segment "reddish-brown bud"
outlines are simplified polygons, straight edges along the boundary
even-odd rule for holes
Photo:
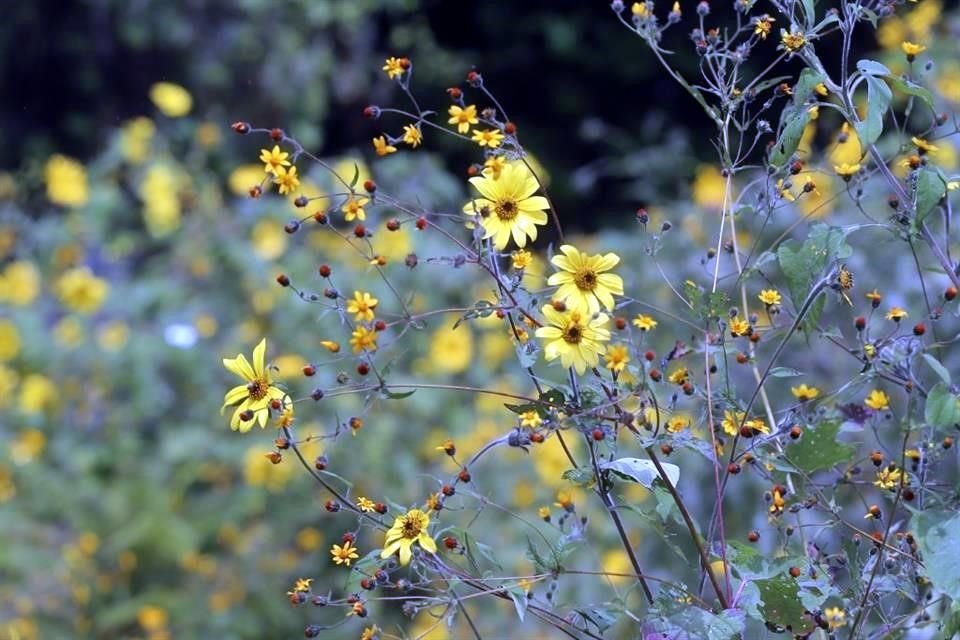
[[[644,357],[647,361],[651,362],[655,360],[656,356],[655,352],[651,350],[649,350],[645,352]]]
[[[319,212],[314,213],[313,218],[318,224],[325,224],[329,221],[326,213],[322,211],[317,211]]]
[[[462,90],[457,87],[451,87],[446,89],[446,92],[452,100],[459,100],[462,96]]]
[[[290,285],[290,281],[288,277],[284,274],[279,274],[276,278],[277,283],[284,287],[288,287]]]
[[[464,468],[459,472],[458,477],[459,481],[466,483],[469,483],[471,480],[471,475],[467,469]]]
[[[458,541],[455,537],[451,536],[446,536],[443,540],[444,546],[448,549],[452,550],[456,549],[459,545]]]
[[[755,530],[749,532],[747,537],[749,542],[754,543],[756,543],[760,538],[760,533]]]
[[[863,331],[866,326],[866,318],[863,316],[857,316],[855,319],[855,328],[859,331]]]
[[[504,126],[504,132],[508,135],[512,135],[516,134],[517,128],[515,123],[507,121]]]
[[[956,287],[950,286],[945,290],[944,295],[945,300],[950,301],[954,300],[957,297],[958,291]]]
[[[368,192],[368,193],[372,193],[376,191],[377,187],[376,183],[372,180],[364,180],[363,186],[364,190]]]
[[[416,220],[415,225],[417,229],[422,231],[427,227],[428,223],[425,217],[421,216]]]
[[[920,336],[924,335],[926,329],[924,323],[917,323],[913,328],[913,332],[915,336]]]
[[[318,269],[319,275],[324,278],[328,278],[331,274],[331,267],[326,264],[322,264]]]
[[[244,135],[249,133],[251,128],[249,124],[245,122],[238,121],[233,123],[231,127],[234,132],[238,134]]]
[[[316,374],[316,370],[314,366],[310,364],[306,364],[302,369],[303,375],[310,377],[314,376]]]
[[[729,474],[734,475],[739,474],[741,470],[740,464],[733,462],[728,464],[727,470]]]
[[[616,329],[621,331],[625,330],[627,326],[627,319],[621,316],[615,318],[614,322]]]
[[[385,225],[388,231],[394,232],[399,230],[401,225],[400,226],[400,221],[396,218],[392,218],[387,221]]]
[[[377,319],[374,323],[373,327],[375,331],[380,332],[385,330],[387,326],[385,321],[381,319]]]
[[[370,371],[370,367],[368,363],[364,362],[360,362],[357,366],[356,370],[359,375],[364,376],[368,375]]]
[[[356,237],[361,238],[365,237],[367,234],[367,230],[363,224],[358,224],[353,228],[353,233]]]
[[[284,133],[282,129],[277,128],[273,128],[270,132],[270,136],[273,141],[277,142],[281,141],[284,137]]]

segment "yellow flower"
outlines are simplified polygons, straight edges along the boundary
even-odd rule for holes
[[[468,325],[462,325],[454,329],[447,326],[439,327],[429,338],[430,349],[427,358],[430,367],[433,371],[456,374],[464,371],[473,363],[473,334]]]
[[[485,231],[484,238],[493,238],[494,247],[498,250],[504,249],[512,237],[517,246],[523,249],[528,239],[537,240],[537,225],[545,225],[547,221],[546,209],[550,206],[545,197],[532,195],[540,188],[537,180],[523,163],[513,162],[503,168],[499,179],[486,176],[473,176],[469,181],[483,197],[472,200],[463,207],[463,213],[480,217],[480,223]]]
[[[548,280],[549,286],[558,286],[554,298],[562,300],[572,309],[581,309],[594,314],[602,307],[611,312],[615,305],[613,295],[623,295],[623,280],[618,276],[607,272],[619,263],[620,259],[615,253],[589,256],[571,245],[563,245],[559,248],[562,255],[556,255],[550,260],[560,271],[551,275]]]
[[[352,542],[348,540],[343,545],[333,544],[330,550],[333,562],[338,565],[342,564],[348,567],[351,565],[352,560],[359,558],[359,556],[355,547],[353,547]]]
[[[148,117],[138,117],[126,122],[120,133],[120,148],[124,159],[133,164],[141,164],[147,157],[150,150],[150,144],[155,132],[155,123]]]
[[[389,57],[391,58],[386,59],[382,69],[388,76],[391,79],[397,78],[403,74],[408,63],[405,58]]]
[[[40,374],[30,374],[24,378],[21,384],[19,402],[20,410],[25,413],[40,413],[52,406],[59,394],[57,388],[50,379]]]
[[[669,382],[678,385],[682,385],[688,382],[690,377],[689,370],[685,367],[680,367],[672,372],[668,377]]]
[[[239,354],[233,359],[223,359],[223,366],[246,382],[234,387],[225,394],[221,415],[227,406],[238,405],[231,419],[231,429],[246,433],[256,423],[265,428],[269,412],[268,408],[271,400],[278,400],[285,405],[288,401],[286,393],[273,385],[269,369],[265,365],[266,340],[264,337],[254,349],[252,366],[243,354]],[[246,420],[243,419],[245,412],[251,412],[253,416]]]
[[[758,299],[767,306],[772,306],[781,304],[781,295],[776,289],[764,289],[758,295]]]
[[[16,326],[10,320],[0,319],[0,363],[12,360],[20,351],[21,342],[19,332]]]
[[[289,153],[282,151],[278,145],[275,145],[272,150],[261,149],[259,160],[264,163],[264,172],[270,174],[276,174],[279,167],[288,167],[292,164],[287,160]]]
[[[353,298],[348,301],[347,306],[347,312],[355,315],[356,322],[372,322],[375,316],[374,313],[379,301],[367,292],[354,291]]]
[[[726,180],[715,166],[704,164],[697,167],[692,187],[692,198],[697,205],[706,208],[720,210],[724,204],[726,185]]]
[[[886,319],[898,322],[904,318],[909,317],[907,311],[897,306],[892,306],[888,311],[885,316]]]
[[[549,521],[550,517],[550,506],[540,506],[538,509],[538,517],[543,520]]]
[[[845,616],[845,612],[841,609],[837,607],[830,607],[823,610],[822,616],[829,626],[830,630],[834,630],[840,627],[844,627],[846,623]]]
[[[149,91],[149,97],[154,104],[164,115],[174,118],[185,116],[189,113],[192,107],[192,98],[189,92],[183,87],[177,84],[166,82],[159,82],[152,85]]]
[[[777,516],[782,515],[785,502],[779,489],[774,489],[769,509],[771,515]]]
[[[861,167],[860,163],[842,163],[833,167],[836,174],[847,182],[860,171]]]
[[[25,306],[31,304],[39,294],[40,286],[40,274],[34,263],[27,261],[16,261],[8,264],[0,276],[0,301],[16,306]]]
[[[282,195],[292,192],[300,186],[300,180],[297,174],[297,168],[293,166],[288,169],[281,167],[276,167],[274,173],[274,183],[279,185],[279,193]]]
[[[170,234],[180,226],[181,218],[181,205],[178,193],[177,177],[171,168],[163,164],[156,163],[151,165],[147,171],[140,190],[144,204],[143,217],[150,234],[154,237],[160,238]]]
[[[769,428],[763,419],[759,418],[752,418],[744,421],[744,426],[753,430],[757,432],[767,434],[770,432]]]
[[[165,628],[168,623],[168,614],[166,610],[158,606],[150,605],[143,605],[137,613],[137,620],[139,625],[147,632],[158,632]]]
[[[349,343],[352,346],[354,353],[360,353],[366,351],[375,351],[377,348],[377,334],[373,329],[369,329],[363,326],[358,326],[352,333]]]
[[[940,148],[924,139],[915,136],[911,138],[912,143],[917,147],[918,151],[925,153],[936,153]]]
[[[527,268],[533,263],[533,254],[526,250],[521,249],[511,253],[511,258],[512,268],[516,270],[522,270]]]
[[[794,397],[801,402],[805,402],[817,398],[820,392],[816,387],[810,387],[804,383],[796,387],[791,387],[791,392]]]
[[[301,578],[296,580],[294,585],[291,590],[294,593],[305,593],[311,591],[311,584],[314,580],[311,578]]]
[[[826,97],[829,95],[829,91],[825,84],[821,82],[815,85],[814,89],[817,94],[822,97]]]
[[[542,425],[543,421],[539,414],[536,410],[531,410],[519,414],[520,427],[526,427],[531,429],[535,429]]]
[[[730,320],[730,332],[733,337],[736,337],[749,335],[751,328],[749,322],[739,317],[737,317]]]
[[[381,157],[388,155],[397,151],[396,147],[389,143],[384,135],[374,137],[372,141],[376,154]]]
[[[793,202],[796,200],[796,196],[785,186],[785,182],[782,178],[777,180],[776,188],[778,192],[782,198],[789,202]]]
[[[727,435],[734,436],[739,435],[740,425],[744,420],[746,413],[739,411],[728,411],[730,410],[724,412],[724,417],[721,424],[723,430]]]
[[[574,511],[575,505],[572,497],[570,493],[566,491],[559,491],[556,495],[556,500],[555,505],[563,509],[568,512]]]
[[[890,400],[888,395],[883,390],[874,389],[869,393],[864,402],[867,407],[877,411],[881,411],[888,410]]]
[[[803,33],[793,32],[786,32],[785,30],[781,30],[781,43],[784,49],[791,52],[797,52],[805,46],[807,41]]]
[[[452,105],[448,111],[450,116],[448,123],[452,125],[455,124],[459,133],[464,134],[468,132],[471,125],[475,125],[479,123],[477,116],[477,110],[475,105],[468,105],[462,108],[457,105]]]
[[[45,449],[47,442],[46,436],[40,431],[36,429],[27,429],[19,434],[14,440],[10,442],[8,447],[10,460],[18,465],[25,465],[40,457]]]
[[[630,361],[629,354],[629,349],[627,345],[621,344],[610,346],[605,355],[606,364],[606,368],[616,373],[622,372]]]
[[[761,17],[755,18],[754,29],[754,34],[765,40],[770,33],[775,19],[767,14],[763,14]]]
[[[475,130],[472,135],[472,141],[476,142],[479,146],[494,149],[500,146],[504,136],[498,129],[489,129],[487,130]]]
[[[363,207],[369,203],[369,199],[364,197],[357,198],[351,195],[342,206],[341,210],[344,214],[345,220],[349,222],[358,219],[362,221],[366,219],[365,211]]]
[[[56,282],[56,290],[58,297],[63,304],[72,310],[84,314],[89,314],[100,308],[109,293],[109,285],[106,281],[95,276],[88,267],[76,267],[64,273]]]
[[[893,490],[900,486],[905,486],[910,484],[910,480],[909,475],[905,473],[899,468],[894,465],[890,465],[877,471],[876,477],[873,483],[876,486],[883,489]]]
[[[597,367],[600,357],[605,351],[605,342],[610,341],[610,332],[605,327],[609,317],[601,312],[595,316],[589,316],[579,309],[569,309],[563,312],[558,311],[550,304],[542,306],[542,312],[549,325],[536,329],[536,336],[545,340],[544,354],[547,361],[551,361],[559,357],[564,368],[572,367],[581,375],[590,367]]]
[[[381,553],[381,558],[387,558],[398,552],[401,566],[406,566],[410,562],[412,555],[412,545],[417,542],[425,551],[434,554],[438,551],[435,542],[430,536],[427,530],[430,523],[430,519],[428,514],[418,509],[412,509],[402,516],[397,517],[393,525],[387,533],[384,544],[384,548]]]
[[[485,160],[483,174],[490,176],[497,180],[500,176],[501,172],[507,161],[506,156],[502,155],[497,155],[495,156],[490,156]]]
[[[256,255],[267,262],[282,256],[287,247],[287,235],[275,220],[267,219],[261,219],[252,227],[250,235],[250,242]]]
[[[55,204],[70,207],[81,207],[87,203],[89,196],[89,191],[86,170],[80,162],[63,155],[55,154],[49,158],[44,168],[44,177],[48,199]]]
[[[357,507],[363,512],[367,513],[375,511],[376,503],[368,498],[361,496],[357,498]]]
[[[908,61],[913,61],[915,57],[927,49],[925,45],[914,43],[907,41],[903,41],[901,44],[901,48],[907,58]]]
[[[378,640],[381,629],[376,625],[372,625],[374,626],[364,628],[362,632],[359,640]]]
[[[632,15],[638,18],[643,18],[649,15],[649,10],[645,2],[634,2],[631,7],[631,11]]]
[[[403,141],[414,148],[418,147],[422,142],[422,131],[418,126],[410,125],[404,125]]]
[[[683,415],[675,415],[666,421],[666,430],[671,433],[678,433],[688,428],[691,423],[689,416]]]
[[[642,314],[638,314],[631,323],[642,331],[649,331],[657,327],[658,322],[650,316]]]

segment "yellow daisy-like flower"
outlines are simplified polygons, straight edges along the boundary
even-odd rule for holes
[[[767,306],[772,306],[781,304],[781,295],[776,289],[764,289],[758,295],[758,299]]]
[[[908,61],[912,61],[916,56],[925,51],[928,48],[924,45],[907,41],[903,41],[901,44],[901,48],[908,60]]]
[[[484,176],[473,177],[469,181],[482,196],[467,203],[462,210],[467,214],[478,216],[485,231],[484,238],[493,238],[494,247],[498,250],[504,249],[512,237],[517,246],[523,249],[528,239],[536,240],[538,234],[537,225],[546,225],[548,217],[545,211],[550,206],[545,197],[532,195],[539,189],[539,183],[527,167],[521,161],[504,165],[499,178]]]
[[[227,406],[237,405],[231,420],[231,429],[246,433],[256,422],[262,429],[266,426],[269,412],[267,407],[274,398],[286,404],[287,394],[273,385],[269,370],[265,365],[266,338],[263,338],[253,350],[252,366],[243,354],[239,354],[233,359],[223,359],[223,366],[244,380],[245,384],[239,385],[231,389],[225,394],[221,415]],[[242,419],[247,412],[252,412],[252,417],[246,420]]]
[[[795,32],[786,32],[785,30],[781,30],[781,44],[784,49],[791,52],[796,52],[803,48],[806,45],[807,41],[803,33]]]
[[[372,139],[372,143],[374,147],[376,154],[381,157],[388,155],[397,151],[396,147],[389,143],[384,135],[382,135]]]
[[[475,105],[469,105],[462,107],[453,104],[448,111],[450,116],[448,123],[452,125],[457,125],[457,129],[459,133],[464,134],[468,132],[471,125],[475,125],[479,123],[477,116],[477,110]]]
[[[602,307],[611,312],[615,306],[613,295],[623,295],[623,280],[618,276],[607,272],[618,264],[621,258],[613,253],[592,256],[582,253],[572,245],[563,245],[559,248],[562,255],[555,255],[550,261],[562,271],[550,275],[547,285],[558,286],[554,297],[563,301],[572,309],[582,309],[594,314]]]
[[[500,177],[501,171],[508,161],[504,155],[497,155],[495,156],[491,156],[486,159],[484,163],[484,169],[483,171],[484,175],[489,175],[496,179]]]
[[[417,542],[425,551],[434,554],[438,551],[435,542],[427,530],[430,523],[430,519],[428,514],[418,509],[412,509],[402,516],[397,517],[393,525],[387,533],[385,539],[384,548],[381,553],[381,558],[388,558],[399,551],[399,558],[401,566],[406,566],[410,562],[412,555],[412,545]]]
[[[535,429],[542,425],[543,421],[536,409],[519,414],[520,427],[526,427],[531,429]]]
[[[680,367],[672,372],[668,377],[669,382],[678,385],[682,385],[688,382],[690,377],[690,371],[685,367]]]
[[[836,174],[848,183],[861,169],[861,165],[858,163],[842,163],[833,167]]]
[[[644,18],[648,16],[650,12],[646,5],[646,2],[634,2],[631,7],[631,11],[632,15],[638,18]]]
[[[791,393],[798,401],[805,402],[814,399],[819,396],[820,391],[815,387],[810,387],[804,383],[796,387],[791,387]]]
[[[74,311],[83,314],[93,313],[101,307],[108,295],[110,287],[107,280],[98,277],[86,266],[72,268],[59,277],[55,284],[55,290],[58,298],[65,306]]]
[[[314,580],[311,578],[301,578],[297,579],[291,591],[295,593],[301,592],[305,593],[311,591],[311,584]]]
[[[632,324],[637,327],[642,331],[649,331],[655,328],[658,324],[658,322],[650,316],[642,314],[638,314],[636,318],[633,319]]]
[[[549,304],[543,306],[542,311],[549,325],[536,329],[536,336],[545,340],[544,354],[547,361],[551,361],[559,357],[564,368],[574,368],[581,376],[588,367],[597,367],[600,357],[606,350],[605,343],[610,340],[610,332],[605,327],[609,317],[602,313],[591,316],[578,309],[568,309],[562,313]]]
[[[472,141],[476,142],[479,146],[494,149],[500,146],[504,137],[503,133],[496,129],[488,129],[486,130],[475,130],[472,135]]]
[[[736,337],[749,335],[751,328],[750,323],[742,318],[737,317],[730,320],[730,332],[733,337]]]
[[[363,326],[359,326],[353,331],[349,342],[353,349],[354,353],[360,353],[366,351],[375,351],[377,348],[377,334],[375,330]]]
[[[884,411],[889,409],[890,398],[884,391],[877,389],[873,389],[868,395],[864,401],[864,403],[867,407],[877,411]]]
[[[379,626],[373,624],[373,626],[364,628],[362,632],[359,640],[378,640],[379,636],[381,630]]]
[[[739,434],[740,424],[744,421],[745,413],[740,411],[728,411],[730,410],[724,412],[724,417],[721,424],[723,431],[730,436],[735,436]]]
[[[744,426],[753,430],[760,433],[766,434],[770,433],[770,430],[766,423],[763,419],[759,418],[750,418],[744,422]]]
[[[533,254],[526,250],[518,250],[511,253],[511,264],[513,269],[518,270],[522,270],[527,268],[533,263]]]
[[[422,142],[423,137],[421,129],[417,126],[413,125],[404,125],[403,129],[404,131],[402,138],[404,142],[414,148],[418,147]]]
[[[875,287],[873,290],[866,293],[864,297],[871,301],[871,302],[874,307],[878,306],[882,299],[882,294]]]
[[[397,78],[403,74],[405,70],[405,59],[403,58],[391,57],[386,59],[382,69],[388,76],[391,79]]]
[[[367,292],[354,291],[353,298],[348,301],[347,306],[347,312],[354,315],[357,322],[371,322],[374,318],[374,313],[379,301]]]
[[[363,512],[367,513],[375,511],[376,503],[368,498],[361,496],[357,498],[356,504],[358,508]]]
[[[620,344],[610,346],[605,355],[606,364],[606,368],[616,373],[621,373],[630,361],[629,354],[629,349],[627,345]]]
[[[689,417],[684,415],[674,415],[666,423],[666,430],[671,433],[678,433],[686,429],[690,426],[691,421]]]
[[[886,319],[898,322],[904,318],[908,317],[908,312],[902,308],[896,306],[892,306],[888,311],[885,316]]]
[[[276,167],[274,171],[274,183],[279,186],[279,193],[283,195],[291,193],[298,188],[300,184],[300,180],[297,174],[297,168],[293,166],[288,169],[281,167]]]
[[[763,14],[762,16],[755,18],[754,29],[754,34],[765,40],[771,32],[773,24],[776,20],[767,14]]]
[[[364,197],[359,197],[349,196],[342,206],[340,211],[344,213],[345,220],[349,222],[358,219],[362,221],[366,219],[364,206],[369,203],[369,199]]]
[[[351,541],[347,540],[343,545],[333,544],[330,550],[333,562],[338,565],[342,564],[348,567],[350,566],[352,561],[358,559],[359,556],[356,549],[353,545]]]
[[[831,631],[846,625],[846,615],[844,611],[838,607],[829,607],[824,609],[822,615],[823,619],[827,624]]]
[[[903,472],[903,470],[893,465],[891,465],[878,470],[873,484],[878,487],[883,489],[892,490],[900,486],[905,486],[910,484],[910,480],[909,475]]]
[[[192,107],[192,96],[183,86],[168,82],[157,82],[150,87],[149,96],[154,105],[165,115],[172,118],[177,118],[187,115]]]
[[[288,167],[292,164],[287,160],[289,153],[282,151],[278,145],[275,145],[272,150],[261,149],[259,160],[264,163],[264,172],[270,174],[276,174],[277,168],[282,167]]]

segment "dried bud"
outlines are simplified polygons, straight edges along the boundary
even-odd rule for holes
[[[234,132],[238,134],[245,135],[249,133],[251,128],[249,123],[238,121],[232,124],[231,127]]]
[[[290,285],[290,281],[288,277],[284,274],[280,274],[275,278],[279,285],[283,287],[287,287]]]

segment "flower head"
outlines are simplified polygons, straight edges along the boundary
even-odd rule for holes
[[[376,507],[376,503],[368,498],[361,496],[357,498],[356,504],[358,508],[363,512],[367,513],[375,511]]]
[[[531,410],[519,414],[520,426],[535,429],[542,425],[543,421],[539,414],[536,410]]]
[[[273,399],[286,404],[287,394],[273,385],[269,370],[265,365],[266,338],[263,338],[254,349],[252,356],[252,365],[242,353],[231,359],[223,359],[223,366],[246,382],[233,388],[225,394],[221,415],[227,406],[237,405],[231,420],[231,429],[244,433],[250,430],[255,422],[265,429],[268,417],[268,407]]]
[[[799,32],[786,32],[785,30],[781,30],[781,46],[786,50],[793,53],[798,51],[806,45],[807,41],[804,34]]]
[[[354,291],[353,296],[347,303],[347,312],[355,315],[356,322],[371,322],[374,318],[374,313],[379,301],[367,292]]]
[[[860,170],[862,166],[858,163],[842,163],[833,167],[836,174],[848,183]]]
[[[905,486],[910,484],[910,479],[908,474],[894,464],[892,464],[877,471],[873,484],[879,488],[891,490],[898,488],[900,486]]]
[[[772,306],[781,304],[781,295],[776,289],[764,289],[758,295],[758,299],[767,306]]]
[[[376,152],[377,156],[382,157],[397,151],[397,148],[387,141],[386,136],[382,135],[372,139],[372,143]]]
[[[457,125],[457,129],[459,133],[464,134],[468,132],[471,126],[479,123],[477,116],[477,110],[475,105],[469,105],[462,107],[453,104],[448,111],[450,116],[448,123],[452,125]]]
[[[421,129],[415,125],[404,125],[403,129],[404,131],[402,138],[404,142],[414,148],[418,147],[422,142],[423,137]]]
[[[796,387],[791,387],[791,392],[794,397],[801,402],[804,402],[815,399],[819,395],[820,391],[815,387],[810,387],[804,383]]]
[[[500,177],[501,172],[507,161],[506,156],[502,155],[495,155],[487,158],[484,163],[484,167],[483,171],[484,175],[490,175],[495,179]]]
[[[907,41],[903,41],[901,44],[901,48],[907,58],[907,60],[912,62],[916,56],[925,51],[928,48],[924,45]]]
[[[822,614],[823,620],[827,623],[830,630],[834,630],[840,627],[845,626],[846,622],[845,617],[846,615],[844,611],[838,607],[829,607],[824,609]]]
[[[587,255],[571,245],[563,245],[559,248],[562,255],[555,255],[551,261],[560,271],[549,276],[548,285],[559,286],[554,298],[564,301],[572,309],[581,309],[595,314],[602,306],[609,311],[614,308],[614,295],[623,295],[623,280],[618,276],[607,272],[619,263],[620,259],[614,252],[603,255]]]
[[[149,96],[154,105],[165,115],[172,118],[182,117],[188,114],[192,107],[192,97],[186,89],[178,84],[167,82],[157,82],[150,87]]]
[[[629,349],[627,345],[621,344],[610,346],[605,355],[606,364],[605,367],[615,373],[621,373],[630,361],[629,354]]]
[[[642,331],[649,331],[657,327],[658,322],[649,315],[639,314],[633,319],[632,324],[637,327]]]
[[[548,202],[543,196],[532,195],[540,188],[538,181],[522,162],[514,162],[503,166],[500,177],[478,176],[471,178],[470,182],[482,196],[467,203],[463,209],[464,213],[480,217],[480,223],[485,231],[484,238],[493,238],[494,247],[498,250],[504,249],[512,237],[517,246],[523,249],[528,239],[537,240],[537,225],[546,225]]]
[[[892,306],[885,315],[886,319],[898,322],[904,318],[908,317],[908,312],[902,308],[897,306]]]
[[[358,326],[353,331],[349,342],[355,353],[374,351],[377,349],[377,334],[375,330],[362,326]]]
[[[108,295],[110,287],[107,281],[98,277],[87,267],[76,267],[67,271],[59,277],[55,284],[55,290],[58,298],[66,307],[80,314],[90,314],[100,308]]]
[[[291,193],[300,186],[300,182],[296,167],[292,165],[289,169],[279,166],[274,169],[274,183],[279,186],[279,193],[282,195]]]
[[[775,19],[767,14],[763,14],[763,15],[754,19],[754,34],[765,40],[770,33]]]
[[[409,61],[404,58],[390,57],[385,60],[382,70],[389,76],[390,80],[401,76],[409,65]]]
[[[533,263],[533,254],[526,250],[521,249],[511,253],[511,265],[514,270],[522,270],[527,268]]]
[[[359,557],[356,549],[351,541],[347,540],[343,545],[333,544],[330,550],[333,562],[338,565],[342,564],[348,567],[351,565],[351,562]]]
[[[930,142],[924,139],[915,136],[911,138],[911,141],[920,153],[936,153],[939,149],[939,147],[930,143]]]
[[[342,206],[341,210],[344,214],[344,219],[349,222],[358,219],[362,221],[366,219],[366,213],[363,207],[369,203],[369,199],[364,197],[355,197],[351,195],[347,199]]]
[[[497,129],[488,129],[486,130],[475,130],[472,135],[472,141],[476,142],[481,147],[486,147],[490,149],[494,149],[500,146],[504,137],[503,133]]]
[[[884,411],[889,409],[890,398],[883,390],[873,389],[868,395],[864,401],[864,403],[867,407],[876,411]]]
[[[417,542],[425,551],[434,554],[438,551],[435,542],[428,532],[430,521],[429,514],[418,509],[413,509],[401,516],[397,517],[393,525],[387,532],[381,558],[387,558],[398,552],[401,566],[406,566],[410,562],[412,555],[412,545]]]
[[[264,171],[269,174],[275,174],[278,167],[288,167],[292,164],[287,160],[289,153],[282,151],[278,145],[275,145],[272,150],[262,149],[259,157],[260,161],[264,163]]]
[[[547,325],[536,329],[536,336],[545,340],[544,354],[547,361],[551,361],[559,357],[564,368],[572,367],[581,375],[590,367],[597,367],[600,357],[606,350],[605,343],[610,340],[610,332],[605,327],[609,318],[603,312],[593,317],[578,309],[568,309],[563,312],[558,311],[550,304],[543,306],[542,311],[547,321]]]

